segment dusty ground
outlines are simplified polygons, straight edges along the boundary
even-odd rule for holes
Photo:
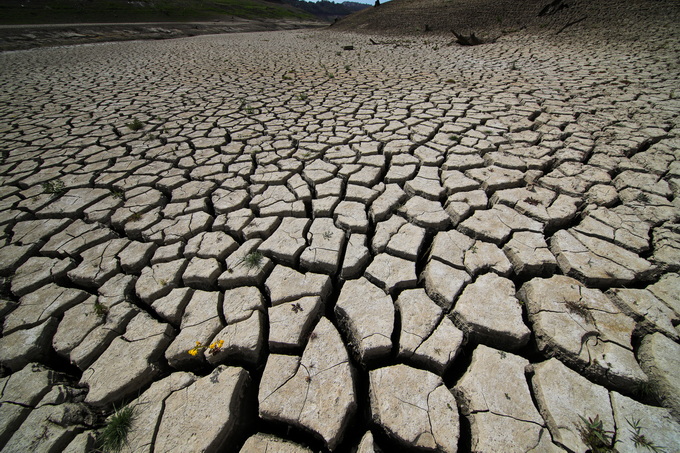
[[[556,36],[521,31],[503,36],[494,44],[466,48],[450,44],[449,36],[393,37],[320,31],[282,31],[46,48],[0,53],[0,274],[5,278],[2,295],[0,446],[4,451],[88,451],[112,410],[128,403],[136,415],[124,451],[298,451],[534,451],[585,451],[582,417],[601,420],[621,451],[634,451],[635,426],[655,445],[680,451],[680,384],[678,380],[680,293],[679,52],[677,29],[649,22],[642,40],[633,28],[613,39],[583,34],[588,24],[578,23]]]
[[[156,40],[212,34],[299,29],[321,27],[327,26],[324,22],[284,20],[252,20],[235,18],[230,21],[183,23],[169,23],[165,22],[151,23],[135,23],[38,25],[0,26],[0,51],[16,50],[65,45],[135,40]]]

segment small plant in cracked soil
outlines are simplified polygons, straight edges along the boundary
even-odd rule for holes
[[[247,254],[243,260],[243,264],[249,269],[253,269],[261,267],[262,261],[264,257],[262,253],[257,251]]]
[[[596,415],[594,419],[590,417],[586,419],[580,415],[583,424],[580,428],[581,440],[589,447],[589,451],[593,453],[611,453],[616,452],[613,446],[613,432],[605,430],[603,425],[603,421],[599,419],[599,415]]]
[[[94,307],[93,308],[95,313],[100,319],[105,320],[107,316],[109,311],[108,307],[98,301],[94,303]]]
[[[655,453],[664,453],[666,452],[665,448],[654,444],[654,442],[647,438],[642,432],[643,428],[640,424],[640,420],[639,419],[631,421],[627,419],[626,421],[630,427],[629,430],[635,447],[639,449],[642,448],[648,451]]]
[[[54,180],[43,182],[41,185],[43,189],[43,193],[58,196],[66,192],[65,183],[59,179],[54,179]]]
[[[144,125],[139,119],[135,118],[132,122],[126,124],[126,125],[130,130],[135,131],[135,132],[140,130],[143,129]]]
[[[109,453],[107,452],[115,453],[120,452],[127,443],[127,438],[133,422],[135,418],[134,406],[127,406],[116,411],[114,407],[114,414],[110,416],[107,424],[97,440],[98,449],[95,451]]]

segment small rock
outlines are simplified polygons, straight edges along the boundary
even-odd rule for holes
[[[373,435],[371,431],[367,431],[361,439],[356,453],[378,453],[381,451],[376,445],[374,441]]]

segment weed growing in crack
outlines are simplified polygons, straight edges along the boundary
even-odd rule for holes
[[[141,220],[142,216],[143,215],[139,212],[135,212],[128,218],[128,222],[135,222]]]
[[[261,268],[262,262],[264,257],[262,253],[258,251],[250,253],[243,258],[243,264],[249,269]]]
[[[455,143],[459,143],[461,139],[460,140],[460,136],[454,134],[449,137],[449,140]]]
[[[640,420],[633,419],[633,421],[626,419],[627,422],[630,427],[629,430],[632,436],[632,439],[636,448],[641,447],[649,451],[656,453],[665,453],[665,447],[663,447],[656,445],[643,434],[642,433],[643,428],[640,424]]]
[[[250,106],[246,99],[241,99],[241,101],[239,109],[245,111],[246,115],[251,115],[255,113],[255,109],[254,108]]]
[[[309,96],[305,93],[300,93],[296,95],[297,100],[304,102],[308,100],[309,98]]]
[[[638,397],[646,399],[654,399],[656,397],[653,385],[651,382],[647,381],[648,382],[642,382],[638,383],[635,389],[635,393]]]
[[[124,199],[124,192],[120,190],[111,190],[111,195],[115,198],[120,199]]]
[[[323,238],[327,240],[330,240],[332,238],[333,234],[333,232],[331,231],[325,231],[323,234]]]
[[[140,119],[134,118],[132,122],[126,124],[126,128],[127,127],[131,130],[136,132],[144,128],[144,123],[139,120]]]
[[[98,301],[96,301],[93,308],[95,313],[101,320],[105,320],[109,312],[109,310],[107,306],[103,304]]]
[[[116,453],[121,451],[127,443],[127,438],[131,427],[135,417],[134,407],[127,406],[119,410],[114,409],[114,413],[109,419],[107,425],[102,432],[98,440],[99,451]]]
[[[636,197],[636,200],[642,203],[648,203],[650,202],[650,198],[647,194],[643,192],[639,192]]]
[[[616,452],[613,448],[613,432],[604,429],[603,421],[599,419],[599,414],[594,419],[590,417],[587,420],[583,417],[579,415],[584,425],[580,427],[581,439],[589,448],[592,453],[603,453]]]
[[[61,195],[66,192],[65,183],[59,179],[54,179],[54,180],[43,182],[41,185],[43,189],[43,193],[52,195],[57,196]]]

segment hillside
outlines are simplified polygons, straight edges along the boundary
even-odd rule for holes
[[[331,22],[338,18],[344,17],[348,15],[371,7],[369,5],[362,3],[346,1],[339,3],[323,0],[316,2],[300,0],[280,0],[284,3],[290,5],[307,12],[315,16],[320,19]]]
[[[6,0],[0,3],[0,24],[88,23],[135,22],[167,22],[229,20],[234,18],[249,19],[277,19],[316,20],[314,15],[279,1],[251,0],[144,0],[132,2],[120,0]]]
[[[556,34],[575,25],[593,30],[605,28],[634,30],[649,19],[659,18],[668,23],[677,30],[680,17],[680,3],[676,0],[553,0],[446,0],[393,0],[376,7],[372,7],[342,19],[333,27],[339,30],[374,33],[407,34],[430,32],[437,33],[449,33],[453,30],[466,34],[471,32],[491,38],[523,29],[529,29],[537,32],[546,31]]]

